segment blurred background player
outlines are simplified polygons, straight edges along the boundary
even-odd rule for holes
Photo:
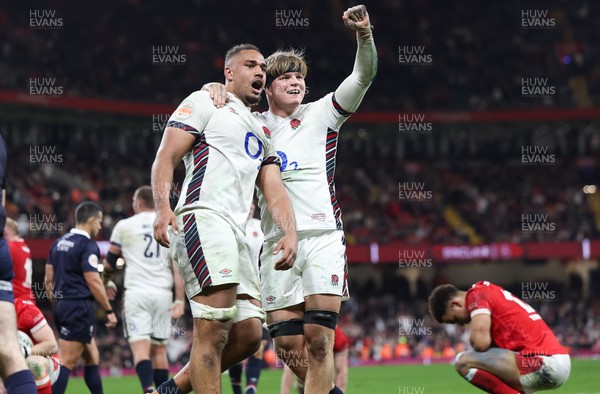
[[[31,290],[32,276],[32,263],[30,250],[23,238],[19,237],[18,225],[13,219],[7,218],[4,233],[5,238],[8,243],[13,264],[14,275],[13,282],[14,298],[22,298],[27,300],[31,300],[35,302],[35,298]]]
[[[240,363],[234,366],[229,369],[229,374],[234,394],[252,394],[256,393],[261,370],[264,351],[266,345],[270,338],[265,327],[263,325],[263,334],[260,346],[256,353],[248,358],[245,365],[246,379],[246,387],[242,392],[242,374],[244,367],[244,363]],[[264,239],[264,235],[260,227],[260,220],[254,217],[256,209],[256,203],[253,201],[245,228],[246,241],[250,249],[252,260],[256,270],[256,276],[258,276],[258,272],[260,252]]]
[[[184,295],[183,284],[179,271],[175,266],[169,264],[168,249],[161,246],[153,237],[153,225],[155,218],[154,204],[151,186],[143,186],[134,191],[133,204],[134,215],[117,223],[114,228],[110,240],[111,244],[105,259],[109,265],[105,271],[105,281],[109,279],[110,272],[116,268],[117,259],[122,256],[125,262],[123,326],[133,354],[135,368],[144,393],[151,392],[162,383],[168,380],[168,362],[166,345],[171,333],[172,319],[177,319],[184,313]],[[175,291],[175,301],[173,301],[173,287]]]
[[[451,284],[441,285],[433,290],[429,299],[429,311],[433,318],[440,323],[457,324],[461,325],[470,324],[470,343],[474,350],[459,353],[455,359],[455,368],[469,383],[489,393],[532,393],[539,390],[555,389],[564,384],[570,373],[571,366],[569,353],[561,344],[539,314],[529,305],[502,288],[486,281],[476,282],[468,291],[461,291]]]
[[[348,371],[349,351],[350,343],[344,331],[338,326],[336,326],[334,336],[334,346],[333,350],[334,354],[334,366],[335,376],[334,380],[336,385],[343,391],[345,391],[348,383]]]
[[[255,352],[260,344],[264,311],[260,306],[260,289],[244,234],[244,228],[250,208],[254,186],[258,186],[265,194],[270,208],[284,234],[275,249],[280,253],[277,269],[290,269],[294,263],[297,247],[296,227],[291,204],[282,183],[279,168],[280,162],[270,142],[269,131],[251,115],[249,107],[259,102],[265,80],[265,61],[257,47],[246,43],[232,48],[226,53],[224,74],[230,101],[229,108],[215,109],[207,92],[201,91],[195,92],[182,102],[168,122],[152,168],[152,183],[157,213],[154,228],[154,236],[163,246],[169,246],[183,275],[194,321],[193,342],[188,376],[196,392],[221,392],[221,367],[231,367]],[[182,193],[174,213],[171,209],[168,198],[175,168],[184,159],[186,172]],[[237,333],[229,331],[237,323],[249,326]],[[165,392],[173,392],[173,380],[169,380],[163,388]],[[233,353],[223,352],[226,344]],[[227,360],[223,356],[232,354],[231,359]],[[187,391],[192,387],[178,387]]]
[[[76,227],[55,241],[51,249],[46,266],[45,283],[49,298],[56,301],[55,310],[56,322],[59,332],[59,340],[61,368],[59,377],[53,388],[53,394],[63,394],[66,389],[70,373],[82,355],[85,362],[84,371],[84,379],[92,394],[103,394],[103,389],[98,367],[99,361],[99,354],[94,337],[95,313],[94,299],[104,308],[108,322],[105,324],[109,328],[114,328],[118,322],[110,304],[98,268],[100,260],[100,252],[98,246],[94,240],[101,228],[103,214],[100,206],[92,202],[83,202],[77,206],[75,213]]]
[[[347,273],[344,234],[342,228],[341,211],[335,192],[334,178],[337,142],[340,127],[358,107],[377,72],[377,56],[368,14],[363,4],[346,10],[342,17],[345,25],[356,32],[358,47],[353,71],[334,92],[312,103],[302,105],[306,89],[305,79],[308,69],[302,53],[294,50],[276,52],[267,58],[267,86],[265,90],[270,110],[257,116],[269,127],[273,143],[288,165],[281,167],[284,184],[293,202],[298,225],[300,254],[294,269],[287,271],[273,271],[275,241],[280,234],[268,212],[264,209],[264,198],[258,193],[262,224],[266,239],[261,258],[261,282],[263,305],[267,311],[270,334],[275,340],[278,354],[306,384],[309,393],[341,393],[338,387],[331,388],[329,378],[334,375],[333,336],[342,299],[348,298]],[[222,93],[222,86],[213,85],[203,87],[210,91],[215,105],[221,105],[226,101]],[[308,358],[308,363],[301,361]]]
[[[334,379],[335,385],[341,390],[345,392],[348,380],[348,368],[349,342],[347,337],[343,330],[338,326],[336,326],[334,336],[334,346],[333,350],[334,354]],[[294,381],[299,394],[304,394],[304,383],[296,376],[294,374],[290,368],[284,363],[284,365],[281,382],[280,394],[289,394]]]
[[[0,133],[0,181],[1,187],[0,222],[0,337],[0,376],[9,394],[30,394],[37,393],[33,377],[17,344],[17,328],[12,280],[14,276],[12,261],[7,241],[4,237],[4,231],[6,220],[5,201],[6,189],[5,185],[7,158],[8,151],[4,135]]]

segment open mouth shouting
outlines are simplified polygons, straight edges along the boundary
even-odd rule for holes
[[[260,95],[264,86],[264,82],[263,79],[256,79],[252,82],[251,86],[252,88],[252,92],[257,95]]]

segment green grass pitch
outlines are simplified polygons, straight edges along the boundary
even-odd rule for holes
[[[347,394],[466,394],[483,392],[475,388],[459,377],[450,364],[437,364],[428,366],[414,365],[360,367],[350,368]],[[558,390],[548,391],[548,393],[577,394],[600,394],[600,360],[573,360],[570,378],[564,386]],[[138,381],[135,376],[115,378],[103,378],[104,390],[105,394],[134,394],[142,392]],[[279,393],[279,385],[281,374],[281,370],[263,370],[258,387],[258,393],[275,394]],[[67,394],[83,394],[89,392],[81,378],[74,378],[69,381]],[[223,376],[223,394],[231,394],[230,384],[227,376]]]

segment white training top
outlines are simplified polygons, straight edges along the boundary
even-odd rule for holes
[[[150,211],[142,211],[126,219],[120,220],[115,226],[111,235],[110,242],[116,246],[120,247],[122,255],[125,261],[125,268],[124,285],[127,290],[136,290],[161,289],[171,291],[173,284],[172,269],[168,262],[168,249],[160,246],[153,237],[153,224],[156,214]]]
[[[243,231],[247,220],[252,200],[254,187],[260,166],[268,164],[279,164],[279,160],[271,144],[269,132],[262,122],[252,116],[249,108],[233,94],[228,93],[229,101],[224,108],[216,109],[207,91],[196,91],[186,98],[172,115],[167,126],[182,129],[196,136],[196,141],[192,150],[183,157],[186,173],[179,200],[175,212],[176,216],[191,210],[200,208],[212,211]]]

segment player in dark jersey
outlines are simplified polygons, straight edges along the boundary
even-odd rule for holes
[[[12,260],[10,254],[8,244],[3,235],[6,220],[5,203],[5,182],[7,158],[7,146],[4,136],[0,133],[0,179],[1,189],[0,220],[0,335],[0,376],[9,394],[33,394],[37,392],[33,377],[28,368],[17,342],[17,332],[16,315],[13,303],[14,299],[12,280],[14,276]]]
[[[100,251],[94,239],[101,228],[102,218],[102,208],[93,202],[83,202],[75,209],[76,227],[55,241],[51,248],[46,268],[45,284],[51,300],[56,300],[55,311],[59,335],[59,340],[61,369],[59,377],[53,388],[53,394],[61,394],[65,392],[70,372],[76,365],[79,358],[83,356],[85,362],[84,373],[85,381],[92,394],[103,394],[102,385],[98,368],[99,354],[93,335],[95,320],[95,310],[94,299],[105,309],[107,320],[106,326],[113,329],[118,322],[109,302],[98,268],[100,257]]]
[[[429,311],[433,318],[440,323],[457,324],[470,324],[470,342],[474,350],[460,353],[456,356],[455,367],[459,374],[472,384],[489,393],[529,393],[539,390],[554,389],[560,387],[568,378],[570,371],[570,358],[567,351],[535,310],[529,305],[502,288],[486,281],[476,282],[469,291],[461,291],[449,284],[436,287],[429,298]]]

